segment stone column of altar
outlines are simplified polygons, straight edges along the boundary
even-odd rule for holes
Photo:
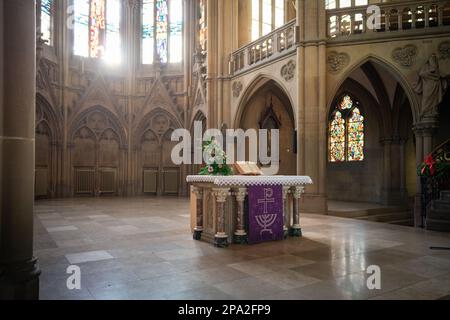
[[[244,214],[244,206],[245,198],[247,193],[247,189],[245,188],[240,188],[236,189],[235,194],[237,205],[237,223],[236,230],[234,236],[234,242],[240,244],[248,243],[247,242],[247,233],[245,229]]]
[[[228,236],[225,231],[225,203],[229,194],[229,188],[213,188],[213,193],[216,199],[216,212],[217,226],[217,230],[214,241],[214,244],[216,247],[223,248],[228,246]]]
[[[300,223],[300,200],[301,196],[304,192],[304,187],[302,186],[297,186],[293,188],[293,193],[292,191],[293,197],[293,224],[290,230],[290,236],[295,237],[301,237],[302,233]]]
[[[0,300],[19,299],[39,299],[39,277],[40,273],[36,260],[33,256],[33,215],[34,193],[35,100],[36,92],[36,12],[35,1],[25,0],[0,1],[0,71],[0,128]]]
[[[290,218],[289,207],[288,208],[289,202],[289,195],[290,187],[286,186],[283,186],[283,218],[284,224],[283,222],[284,234],[284,238],[287,238],[289,231]]]
[[[201,235],[203,231],[203,189],[193,186],[191,191],[195,194],[196,198],[196,225],[194,229],[193,239],[196,240],[201,240]]]

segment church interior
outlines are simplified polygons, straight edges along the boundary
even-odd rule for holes
[[[450,0],[0,0],[0,300],[21,299],[66,300],[423,300],[450,300]],[[273,130],[279,131],[279,169],[275,177],[198,176],[204,164],[174,163],[172,153],[178,142],[172,137],[180,128],[193,135],[196,122],[204,133],[210,129]],[[279,181],[279,193],[282,240],[253,243],[246,238],[253,228],[249,220],[254,187],[241,181]],[[378,270],[382,279],[370,287],[371,270]]]

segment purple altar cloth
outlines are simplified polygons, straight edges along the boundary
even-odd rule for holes
[[[269,185],[264,186],[249,186],[248,190],[249,224],[249,230],[248,241],[250,244],[254,244],[269,241],[282,240],[284,231],[283,228],[283,193],[281,184],[277,186]]]

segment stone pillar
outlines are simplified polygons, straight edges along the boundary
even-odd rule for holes
[[[0,299],[37,299],[39,295],[39,277],[40,273],[36,260],[33,256],[33,214],[34,192],[34,146],[35,124],[35,104],[36,86],[35,82],[36,66],[36,9],[34,1],[24,0],[0,1],[2,18],[0,24],[2,36],[0,40],[3,76],[2,81],[4,90],[1,95],[0,114],[0,145],[1,185],[0,202],[1,208],[0,215],[1,219],[0,230]]]
[[[418,167],[424,160],[433,150],[434,147],[433,142],[433,138],[436,130],[438,126],[438,121],[437,117],[433,116],[424,117],[421,122],[415,125],[414,129],[416,137],[416,163]],[[416,227],[425,227],[425,222],[422,216],[422,199],[421,184],[420,177],[417,177],[417,192],[415,198],[415,206],[414,210],[415,224]]]
[[[238,188],[235,192],[236,201],[237,205],[237,220],[236,231],[234,235],[234,242],[240,244],[248,243],[247,242],[247,233],[245,229],[244,210],[244,206],[245,198],[247,193],[247,189],[245,188]]]
[[[421,181],[419,176],[417,176],[416,181],[416,190],[414,210],[414,224],[416,228],[424,227],[421,214]],[[423,160],[423,139],[422,132],[418,127],[414,128],[416,140],[416,165],[418,166]]]
[[[297,174],[310,176],[315,183],[306,189],[304,206],[308,212],[326,214],[327,210],[326,188],[327,140],[326,134],[327,130],[326,68],[327,64],[326,53],[326,13],[323,1],[297,0],[297,34],[296,39],[299,44],[297,51],[297,71],[299,76],[297,80],[298,97],[297,108],[298,121],[297,125],[298,135],[298,147]],[[317,21],[325,22],[318,25]]]
[[[385,139],[381,141],[381,143],[384,148],[384,157],[383,166],[384,170],[383,181],[383,202],[386,204],[390,204],[391,201],[390,201],[392,189],[392,181],[391,158],[391,153],[392,139]]]
[[[284,232],[284,238],[288,238],[287,237],[289,233],[290,218],[289,207],[289,195],[290,187],[286,186],[283,186],[283,220],[284,222],[283,226]]]
[[[228,236],[225,231],[225,203],[229,194],[229,188],[216,188],[212,190],[216,200],[216,216],[217,230],[214,241],[214,244],[216,247],[223,248],[228,246]]]
[[[291,237],[300,237],[302,236],[302,232],[300,224],[300,200],[301,196],[304,192],[304,187],[302,186],[297,186],[292,189],[293,198],[293,224],[289,232]]]
[[[193,186],[191,191],[195,194],[196,198],[196,225],[194,229],[193,239],[196,240],[201,240],[201,235],[203,231],[203,190],[200,188]]]

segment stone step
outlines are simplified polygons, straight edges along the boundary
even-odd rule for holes
[[[435,220],[443,220],[450,221],[450,212],[446,211],[439,210],[435,210],[435,209],[433,205],[427,213],[428,218]]]
[[[428,217],[426,224],[427,224],[426,229],[428,230],[446,232],[450,232],[450,221],[439,220],[429,219]]]
[[[404,226],[413,227],[414,225],[414,218],[408,218],[410,219],[406,219],[393,221],[387,222],[390,224]]]
[[[393,221],[399,221],[408,220],[413,218],[413,216],[412,212],[408,211],[403,211],[405,212],[395,212],[382,214],[374,215],[370,215],[356,218],[356,219],[369,221],[389,223]]]
[[[335,211],[329,210],[328,213],[328,215],[333,216],[347,218],[355,218],[368,215],[368,214],[367,210],[351,211]]]
[[[437,211],[440,212],[445,212],[450,214],[450,201],[434,200],[431,205],[431,210]]]
[[[330,210],[328,211],[328,215],[333,216],[349,218],[356,218],[369,216],[373,216],[383,214],[395,213],[400,212],[404,212],[408,210],[408,208],[404,206],[393,206],[391,207],[369,209],[350,211],[336,211]]]
[[[450,190],[443,190],[442,189],[441,194],[440,196],[441,200],[446,201],[450,201]]]

